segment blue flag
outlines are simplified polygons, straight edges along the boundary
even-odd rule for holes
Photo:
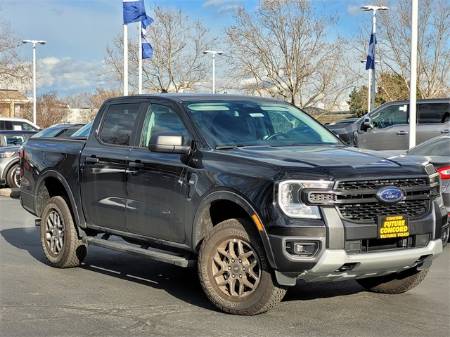
[[[127,24],[140,21],[146,18],[144,0],[123,0],[123,24]]]
[[[153,54],[153,49],[151,45],[147,39],[148,29],[151,24],[152,24],[153,20],[150,16],[146,16],[145,17],[142,21],[142,28],[141,32],[142,44],[142,59],[144,59],[151,58]]]
[[[373,32],[370,37],[368,52],[366,63],[366,70],[371,69],[375,69],[375,46],[377,42],[376,40],[376,36]]]

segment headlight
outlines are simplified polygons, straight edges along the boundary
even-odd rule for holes
[[[13,155],[17,152],[1,152],[0,154],[0,158],[9,158],[13,156],[15,156]]]
[[[322,189],[328,189],[333,186],[333,182],[320,180],[316,181],[290,180],[279,182],[278,187],[278,203],[283,212],[289,217],[298,218],[320,219],[321,215],[318,206],[310,206],[303,203],[301,199],[301,190],[305,188]]]

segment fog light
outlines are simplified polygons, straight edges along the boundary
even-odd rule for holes
[[[293,241],[290,241],[286,242],[286,250],[289,254],[304,257],[311,257],[315,255],[319,248],[319,243],[317,242],[307,242]]]

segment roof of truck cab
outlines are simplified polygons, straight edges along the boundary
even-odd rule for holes
[[[286,102],[272,98],[255,96],[238,95],[218,94],[175,93],[166,93],[162,94],[146,94],[138,95],[122,96],[109,99],[105,102],[110,102],[126,100],[139,99],[145,98],[154,99],[156,98],[161,99],[178,102],[189,102],[202,100],[207,101],[254,101],[278,103],[286,103]]]

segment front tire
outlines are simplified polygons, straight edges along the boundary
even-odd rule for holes
[[[198,271],[201,284],[209,300],[218,308],[227,313],[243,315],[253,315],[265,312],[277,305],[285,295],[286,289],[279,287],[274,280],[258,235],[253,228],[253,224],[243,219],[228,219],[216,225],[204,239],[201,246],[198,261]]]
[[[372,292],[390,294],[400,294],[408,291],[416,287],[423,281],[427,274],[428,269],[417,270],[415,267],[400,273],[377,277],[360,279],[357,280],[358,283],[367,290]]]
[[[45,255],[51,266],[61,268],[66,268],[79,266],[85,257],[87,252],[87,248],[78,237],[74,222],[69,208],[65,200],[61,196],[51,197],[44,209],[41,218],[41,244]]]

